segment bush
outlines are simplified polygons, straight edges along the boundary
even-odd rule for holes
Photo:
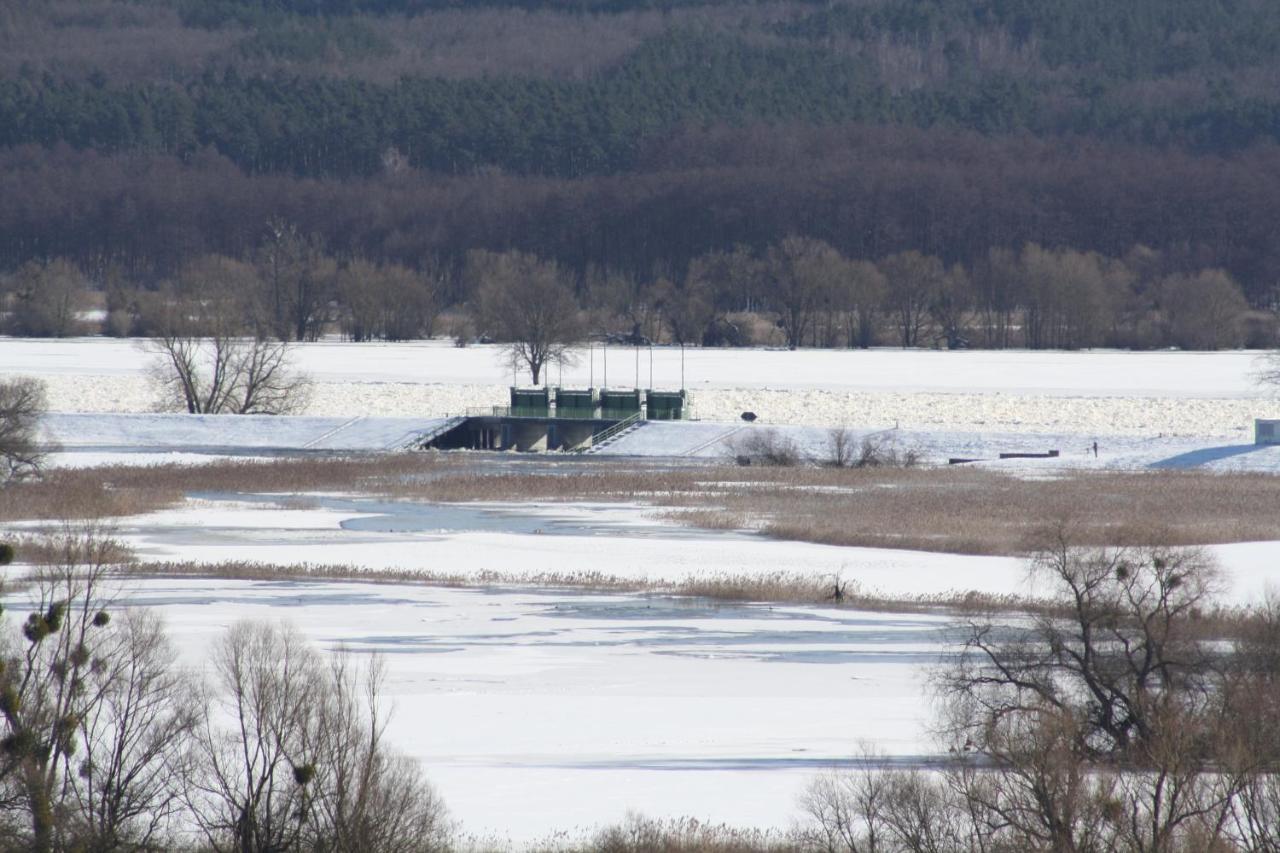
[[[37,442],[39,422],[46,409],[46,396],[44,382],[30,378],[17,378],[8,380],[0,380],[0,483],[38,473],[48,448]]]
[[[753,464],[783,467],[793,467],[804,462],[805,458],[798,446],[788,437],[772,429],[752,429],[731,439],[727,446],[727,454],[742,464]]]
[[[830,430],[828,439],[826,464],[831,467],[842,468],[877,468],[881,467],[902,468],[913,468],[921,462],[919,451],[913,448],[900,449],[895,438],[873,435],[864,437],[855,454],[855,435],[846,427],[835,427]]]

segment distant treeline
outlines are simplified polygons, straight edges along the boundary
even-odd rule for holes
[[[103,155],[66,149],[14,148],[0,155],[0,269],[14,269],[30,259],[70,258],[101,284],[116,276],[150,287],[202,254],[246,257],[261,245],[266,221],[279,216],[320,241],[328,254],[416,266],[433,257],[455,268],[472,249],[517,249],[556,261],[582,276],[591,267],[612,269],[637,278],[678,277],[695,256],[743,245],[758,253],[792,234],[819,238],[850,258],[875,259],[912,249],[969,267],[982,262],[992,249],[1034,244],[1121,257],[1137,244],[1159,251],[1170,273],[1221,267],[1240,283],[1254,308],[1274,308],[1280,281],[1280,246],[1274,241],[1274,223],[1280,220],[1280,147],[1260,146],[1229,158],[1207,158],[1147,147],[987,137],[969,133],[857,127],[804,131],[762,126],[680,134],[641,153],[651,172],[570,180],[488,174],[446,177],[410,171],[364,179],[320,180],[248,174],[214,152],[198,152],[188,160],[162,155]]]
[[[601,277],[629,280],[650,304],[685,291],[696,262],[720,252],[764,262],[794,237],[820,241],[842,258],[872,264],[913,251],[980,285],[1000,252],[1108,260],[1103,267],[1149,253],[1157,268],[1135,272],[1136,302],[1108,277],[1102,316],[1120,308],[1147,319],[1089,323],[1089,331],[1036,332],[1036,310],[1019,300],[1008,338],[985,321],[940,334],[943,344],[1181,346],[1154,283],[1219,271],[1255,313],[1280,306],[1280,253],[1273,236],[1280,209],[1280,21],[1272,0],[851,0],[844,2],[693,0],[81,0],[74,4],[0,3],[0,276],[64,259],[101,291],[157,293],[202,258],[250,262],[264,250],[268,222],[287,223],[333,265],[437,271],[441,307],[467,304],[466,260],[476,251],[526,253],[556,265],[585,309],[598,309],[590,282]],[[785,325],[768,275],[717,296],[716,312],[750,311]],[[1207,346],[1269,339],[1231,324]],[[791,344],[839,343],[815,324]],[[721,327],[687,334],[710,341],[734,337]],[[874,340],[903,340],[884,320]]]
[[[196,256],[152,289],[116,276],[106,288],[104,318],[86,323],[83,312],[92,284],[83,270],[67,260],[27,263],[2,283],[7,333],[55,337],[96,331],[119,336],[168,335],[176,319],[204,318],[212,329],[281,340],[311,340],[335,331],[352,340],[404,340],[448,333],[462,346],[472,340],[523,341],[509,320],[523,312],[549,313],[559,330],[551,344],[593,339],[728,346],[774,345],[854,348],[881,345],[1002,348],[1175,347],[1194,349],[1276,345],[1273,318],[1250,311],[1238,284],[1222,269],[1174,272],[1167,258],[1144,246],[1134,246],[1122,258],[1028,244],[1017,249],[995,248],[970,267],[911,250],[876,259],[849,259],[824,241],[794,235],[757,252],[744,247],[698,255],[684,268],[638,277],[613,268],[591,267],[582,273],[527,253],[472,251],[455,267],[432,258],[418,267],[329,256],[320,240],[279,219],[271,221],[256,251],[240,259],[219,255]]]

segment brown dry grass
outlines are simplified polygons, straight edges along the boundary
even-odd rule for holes
[[[1014,555],[1026,552],[1048,526],[1071,523],[1074,541],[1084,545],[1159,542],[1172,546],[1280,539],[1280,476],[1163,471],[1066,474],[1054,480],[1031,480],[975,469],[768,469],[702,464],[679,467],[656,463],[559,460],[517,461],[489,456],[401,454],[220,462],[199,466],[112,467],[51,471],[44,480],[16,484],[0,491],[0,522],[27,519],[108,518],[137,514],[174,505],[193,492],[293,494],[328,491],[431,502],[588,500],[641,503],[662,508],[686,524],[711,529],[757,529],[773,537],[839,545],[914,549],[955,553]]]
[[[392,490],[399,496],[437,501],[501,500],[602,500],[635,501],[668,508],[685,523],[710,529],[751,528],[779,538],[839,545],[913,549],[954,553],[1015,555],[1032,547],[1048,528],[1069,522],[1082,546],[1160,541],[1173,546],[1280,539],[1280,478],[1267,475],[1161,471],[1139,472],[1077,472],[1051,480],[1030,480],[974,469],[744,469],[732,466],[677,469],[631,464],[573,472],[573,476],[500,472],[482,476],[456,474],[425,483],[404,483]]]
[[[671,580],[633,579],[600,572],[557,573],[551,572],[528,573],[487,571],[468,574],[407,569],[373,569],[354,566],[302,564],[278,564],[247,561],[189,562],[142,562],[129,568],[132,576],[193,577],[251,581],[315,580],[389,584],[404,584],[477,589],[495,586],[519,586],[580,591],[693,597],[725,602],[815,605],[888,612],[1003,612],[1022,611],[1039,607],[1039,603],[1014,596],[993,596],[972,592],[889,597],[868,595],[846,584],[839,599],[835,598],[833,580],[794,572],[779,571],[763,575],[749,574],[727,574]]]
[[[377,490],[405,478],[426,477],[451,468],[451,460],[420,454],[394,455],[322,456],[261,461],[220,461],[204,465],[109,466],[81,469],[52,469],[41,478],[16,482],[0,490],[0,522],[39,519],[113,518],[154,511],[178,504],[191,492],[297,493],[330,490],[359,492]]]

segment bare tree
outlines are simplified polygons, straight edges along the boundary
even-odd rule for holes
[[[21,640],[5,632],[0,650],[5,665],[0,670],[0,777],[4,793],[0,808],[13,827],[26,825],[20,833],[28,850],[40,853],[54,850],[61,832],[73,830],[77,822],[76,799],[67,795],[78,762],[83,724],[97,712],[116,680],[103,672],[117,656],[118,635],[111,631],[104,586],[110,571],[128,558],[121,544],[93,528],[66,531],[44,549],[51,556],[34,570],[29,594],[33,607],[21,629]]]
[[[150,306],[148,323],[156,335],[144,346],[156,356],[151,372],[164,404],[195,414],[285,414],[305,407],[309,384],[291,369],[289,344],[255,335],[252,325],[252,293],[246,284],[255,277],[250,267],[230,259],[213,257],[189,264],[172,288],[157,297]]]
[[[88,850],[150,849],[167,839],[180,819],[188,742],[197,720],[196,693],[188,677],[176,666],[176,654],[158,617],[149,611],[125,611],[111,622],[110,656],[98,656],[99,663],[90,673],[101,698],[81,717],[79,729],[84,748],[69,764],[66,774],[77,819],[70,824]]]
[[[341,324],[344,333],[353,340],[365,341],[377,338],[392,341],[408,340],[430,335],[440,309],[439,303],[442,286],[442,274],[436,264],[430,264],[421,272],[398,265],[379,266],[363,260],[356,260],[343,269],[337,276],[337,294],[341,304]]]
[[[82,329],[77,314],[83,303],[89,283],[79,269],[68,260],[57,259],[44,263],[32,261],[26,264],[14,275],[10,288],[13,300],[10,324],[14,334],[43,337],[62,337],[78,333]]]
[[[837,285],[847,268],[847,263],[836,250],[824,242],[808,238],[788,237],[770,251],[767,266],[770,285],[769,300],[779,315],[789,348],[795,349],[803,344],[822,305],[830,300]]]
[[[899,783],[899,778],[888,764],[864,750],[857,767],[847,772],[829,772],[816,777],[801,794],[800,807],[810,820],[809,827],[802,831],[801,837],[808,847],[814,847],[826,853],[885,853],[892,848],[892,834],[888,822],[889,801]]]
[[[45,385],[39,379],[19,378],[0,380],[0,466],[0,483],[37,473],[40,469],[49,447],[39,441],[39,423],[47,408]]]
[[[472,280],[477,297],[477,313],[483,329],[495,339],[504,344],[512,364],[528,368],[534,386],[541,382],[544,370],[549,364],[570,359],[571,346],[580,341],[583,333],[577,302],[565,275],[557,264],[515,251],[496,253],[477,251],[468,255],[468,277]]]
[[[725,452],[727,456],[741,460],[748,460],[752,464],[782,467],[792,467],[806,463],[806,458],[800,447],[785,434],[771,428],[752,428],[731,436],[725,444]]]
[[[953,703],[955,733],[970,743],[979,743],[991,727],[1028,709],[1081,715],[1077,731],[1082,751],[1096,758],[1122,758],[1157,734],[1156,719],[1171,703],[1211,704],[1218,672],[1215,654],[1207,647],[1200,612],[1211,604],[1217,572],[1210,558],[1200,551],[1147,547],[1084,549],[1072,545],[1064,528],[1036,557],[1033,570],[1051,584],[1054,596],[1065,612],[1051,609],[1036,616],[1027,628],[1004,627],[990,620],[969,622],[965,654],[942,676],[938,686]]]
[[[701,343],[715,316],[712,288],[702,280],[690,277],[686,281],[683,287],[672,289],[666,297],[664,317],[673,342],[681,344]]]
[[[1151,546],[1107,549],[1073,547],[1064,526],[1037,555],[1034,569],[1049,582],[1047,603],[1029,618],[969,622],[967,650],[942,666],[937,684],[945,705],[940,730],[949,742],[949,759],[941,774],[870,768],[814,784],[803,802],[810,817],[808,835],[828,850],[922,853],[929,851],[1044,851],[1048,853],[1187,853],[1191,851],[1275,851],[1280,810],[1280,702],[1279,605],[1273,602],[1242,616],[1213,611],[1214,568],[1201,552]]]
[[[361,671],[350,652],[340,651],[333,655],[325,672],[322,710],[319,715],[317,777],[313,784],[313,825],[308,843],[310,848],[346,853],[376,850],[391,853],[426,853],[446,848],[450,827],[444,805],[410,759],[392,754],[385,743],[386,720],[380,698],[385,669],[376,657]]]
[[[955,349],[967,346],[966,325],[973,300],[970,278],[962,266],[957,263],[947,270],[940,280],[929,308],[929,312],[940,337],[949,349]]]
[[[886,280],[886,307],[898,326],[902,347],[912,347],[918,344],[929,319],[929,309],[934,302],[946,275],[942,262],[937,258],[912,250],[887,257],[880,262],[879,267]]]
[[[192,414],[287,414],[305,407],[309,386],[306,380],[292,371],[287,343],[248,338],[219,336],[201,337],[167,333],[155,339],[149,344],[161,359],[153,374],[165,400],[171,401]]]
[[[1107,320],[1114,312],[1112,304],[1115,296],[1110,289],[1121,280],[1109,275],[1103,258],[1097,254],[1065,250],[1050,250],[1029,243],[1021,250],[1018,266],[1024,285],[1024,335],[1026,346],[1033,348],[1057,347],[1070,349],[1092,346],[1100,342]]]
[[[315,775],[317,709],[320,702],[316,655],[295,630],[282,626],[242,622],[232,627],[213,653],[214,681],[196,737],[197,758],[189,788],[190,807],[197,824],[214,850],[252,853],[298,849],[311,814],[308,787]]]
[[[274,335],[281,340],[316,340],[328,318],[327,310],[336,275],[336,264],[324,254],[321,241],[313,235],[303,235],[293,223],[275,216],[267,223],[265,239],[258,255],[258,266],[264,287],[262,319]]]
[[[1204,270],[1195,275],[1174,275],[1162,281],[1159,289],[1161,306],[1170,343],[1185,349],[1216,349],[1239,346],[1243,343],[1242,322],[1248,306],[1238,284],[1223,270]]]
[[[882,305],[885,299],[886,282],[884,276],[873,263],[866,261],[851,261],[847,265],[844,273],[837,282],[834,297],[834,306],[844,319],[845,345],[849,347],[870,348],[876,341]]]
[[[385,722],[380,707],[381,670],[375,665],[362,675],[343,652],[326,665],[298,632],[287,626],[245,622],[234,625],[214,653],[214,678],[196,738],[197,755],[190,788],[190,806],[197,823],[213,850],[258,853],[294,850],[324,850],[347,853],[375,850],[410,853],[443,849],[449,830],[443,805],[412,764],[389,753],[384,743]]]
[[[829,429],[827,436],[827,455],[826,462],[830,467],[843,468],[849,467],[855,462],[855,434],[846,426],[837,426]]]

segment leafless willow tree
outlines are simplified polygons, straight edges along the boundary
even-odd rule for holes
[[[766,264],[769,287],[769,300],[779,315],[781,326],[791,349],[796,349],[806,341],[820,309],[830,301],[839,281],[847,274],[848,264],[833,247],[823,241],[799,237],[789,237],[770,250]]]
[[[440,311],[445,276],[441,265],[429,260],[419,271],[393,264],[378,265],[359,259],[347,265],[337,276],[337,295],[342,306],[341,325],[344,334],[354,341],[366,341],[378,338],[390,341],[401,341],[430,336]]]
[[[89,285],[83,273],[71,262],[65,259],[56,259],[45,262],[30,261],[22,266],[14,275],[10,284],[12,310],[7,323],[11,332],[18,335],[44,337],[64,337],[84,331],[79,318],[79,310],[83,306]]]
[[[972,620],[966,627],[965,654],[941,676],[939,687],[952,704],[955,731],[972,741],[1003,721],[1017,718],[1024,708],[1040,708],[1082,716],[1076,729],[1082,750],[1095,757],[1126,757],[1156,733],[1155,719],[1172,705],[1190,705],[1194,711],[1209,707],[1219,697],[1220,659],[1209,642],[1207,621],[1197,617],[1212,605],[1218,571],[1206,553],[1192,549],[1146,548],[1083,549],[1072,545],[1063,531],[1034,560],[1033,573],[1049,582],[1063,611],[1052,609],[1034,616],[1026,628],[1011,627],[992,619]]]
[[[170,289],[157,297],[150,306],[148,323],[156,335],[143,346],[155,356],[151,375],[161,394],[162,404],[195,414],[287,414],[305,406],[309,385],[291,366],[288,342],[266,338],[253,323],[256,273],[249,266],[227,258],[209,257],[189,265]]]
[[[9,849],[30,851],[139,849],[161,844],[167,836],[178,792],[172,759],[189,731],[189,687],[172,667],[172,655],[153,618],[130,616],[114,619],[109,577],[129,559],[125,548],[98,528],[89,526],[67,530],[44,544],[24,595],[30,609],[19,630],[5,630],[0,637],[0,794],[0,821]]]
[[[103,686],[99,701],[80,718],[80,738],[84,746],[74,763],[75,775],[68,775],[68,798],[75,811],[74,832],[87,840],[89,850],[147,849],[173,837],[183,820],[183,782],[189,759],[188,743],[197,721],[196,694],[190,676],[177,665],[176,653],[158,616],[149,611],[123,610],[111,622],[111,645],[102,656],[92,678]]]
[[[267,222],[256,265],[261,277],[263,298],[257,307],[261,310],[257,317],[278,340],[316,340],[328,319],[327,309],[334,290],[337,268],[335,262],[324,253],[322,243],[316,235],[302,233],[294,224],[280,217],[273,217]]]
[[[20,378],[0,380],[0,483],[39,472],[49,446],[39,442],[39,423],[47,408],[45,384],[35,378]]]
[[[477,313],[484,330],[505,346],[512,365],[527,368],[534,386],[541,383],[545,367],[560,361],[569,362],[571,347],[582,340],[584,332],[579,315],[579,307],[565,273],[556,263],[515,251],[500,253],[477,251],[468,254],[467,273],[477,295]]]
[[[361,670],[352,653],[340,651],[331,657],[325,669],[317,744],[321,762],[316,766],[310,848],[345,853],[375,850],[391,853],[425,853],[446,848],[450,827],[442,801],[422,776],[415,762],[392,752],[385,740],[387,720],[380,697],[385,670],[377,658]]]
[[[917,853],[1024,850],[1051,853],[1175,853],[1277,850],[1276,818],[1280,817],[1280,608],[1272,603],[1245,614],[1224,614],[1214,609],[1215,568],[1201,551],[1153,547],[1100,549],[1075,547],[1061,529],[1035,559],[1035,571],[1048,581],[1049,602],[1030,618],[973,619],[965,625],[965,652],[941,668],[936,684],[945,707],[940,729],[951,754],[940,774],[888,768],[818,780],[805,797],[809,837],[826,850]]]
[[[196,740],[197,756],[189,789],[190,807],[197,823],[213,849],[244,853],[299,849],[309,817],[308,786],[315,774],[317,709],[320,702],[316,655],[296,631],[267,624],[241,623],[234,626],[213,651],[214,683],[210,686]]]
[[[412,764],[391,754],[383,741],[385,722],[380,710],[380,670],[373,668],[363,675],[341,654],[328,667],[296,631],[285,626],[242,622],[232,628],[214,652],[214,676],[199,729],[189,794],[191,810],[211,849],[241,853],[298,850],[358,851],[381,850],[410,852],[442,849],[448,829],[443,806]]]

